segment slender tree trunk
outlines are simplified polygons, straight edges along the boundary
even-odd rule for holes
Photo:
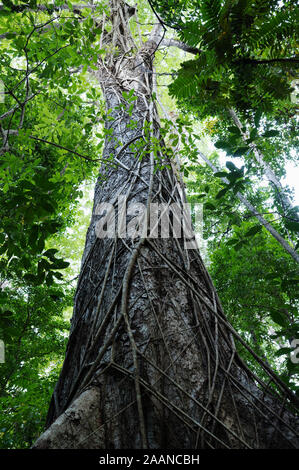
[[[253,153],[258,164],[262,167],[269,182],[271,182],[275,188],[277,192],[282,206],[284,210],[288,215],[291,211],[291,217],[294,221],[299,222],[299,218],[298,213],[294,212],[294,208],[290,200],[286,191],[281,184],[281,183],[269,165],[264,159],[263,155],[257,147],[254,142],[249,145],[253,151]],[[228,109],[229,113],[234,123],[240,131],[243,139],[245,143],[249,136],[244,132],[242,124],[240,120],[235,111],[231,108]]]
[[[118,46],[118,52],[99,65],[98,77],[106,99],[108,117],[106,127],[108,134],[103,156],[116,165],[103,166],[95,190],[93,215],[87,235],[80,276],[76,293],[73,320],[64,365],[51,402],[46,431],[35,443],[34,448],[198,448],[297,447],[298,422],[293,414],[296,403],[295,397],[256,354],[257,365],[268,379],[267,384],[253,374],[237,355],[235,339],[246,345],[226,321],[213,285],[197,249],[185,249],[186,237],[176,238],[171,230],[169,237],[150,238],[147,232],[134,239],[128,235],[112,239],[99,237],[99,204],[110,202],[116,209],[121,210],[119,196],[125,197],[129,208],[131,204],[142,204],[147,208],[145,220],[151,220],[150,203],[183,206],[183,193],[170,165],[154,172],[157,161],[167,163],[167,159],[161,150],[153,150],[153,143],[160,138],[159,118],[152,98],[153,85],[151,72],[154,56],[160,40],[160,31],[157,27],[151,37],[137,53],[132,51],[133,43],[128,27],[128,10],[123,1],[112,1],[112,46]],[[131,89],[137,97],[131,112],[123,94]],[[134,211],[124,217],[127,223],[133,225]],[[172,224],[176,223],[176,217],[171,215]]]
[[[283,248],[287,253],[291,255],[294,260],[299,264],[299,255],[279,233],[275,229],[255,208],[240,192],[237,192],[236,195],[239,199],[247,208],[259,221],[265,228],[277,241]],[[202,152],[199,152],[200,156],[208,165],[213,171],[215,173],[220,171]],[[229,181],[226,177],[222,177],[221,180],[228,185]]]

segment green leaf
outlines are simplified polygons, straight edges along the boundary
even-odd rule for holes
[[[240,129],[236,126],[229,126],[228,129],[228,131],[239,136],[241,135],[241,133]]]
[[[46,271],[40,271],[37,276],[37,280],[36,281],[37,285],[40,285],[44,282],[46,273],[44,272]]]
[[[32,274],[28,273],[29,274],[26,274],[23,276],[24,280],[25,280],[31,284],[36,284],[36,276]]]
[[[237,180],[241,178],[242,178],[243,175],[242,172],[238,171],[234,171],[229,174],[228,175],[227,177],[230,182],[230,183],[234,183]],[[239,182],[240,184],[240,181]]]
[[[67,268],[70,264],[70,263],[65,261],[62,259],[53,259],[52,269],[63,269]]]
[[[33,245],[36,241],[38,237],[39,232],[39,228],[38,225],[33,225],[31,229],[30,230],[29,234],[29,238],[28,240],[30,245]]]
[[[64,279],[63,278],[63,275],[59,272],[52,271],[53,276],[60,280]]]
[[[274,322],[283,327],[286,327],[288,324],[288,320],[287,320],[286,316],[277,310],[273,309],[271,309],[270,314],[271,317]]]
[[[220,172],[215,172],[214,175],[215,176],[220,178],[225,177],[229,176],[228,175],[228,173],[224,171],[218,171]]]
[[[245,232],[244,236],[246,237],[250,237],[253,236],[258,233],[262,230],[262,225],[256,225],[252,227],[246,232]]]
[[[275,356],[279,356],[278,357],[282,355],[287,355],[285,354],[289,355],[292,350],[292,349],[288,347],[284,347],[282,348],[281,348],[275,352]]]
[[[263,114],[261,109],[259,109],[255,114],[254,121],[254,125],[255,123],[256,128],[258,128],[262,114]]]
[[[44,236],[42,236],[38,239],[37,244],[38,245],[36,245],[39,252],[43,252],[42,251],[44,248],[45,244],[45,240]]]
[[[25,211],[24,215],[24,219],[25,223],[30,224],[31,224],[35,216],[35,215],[34,211],[32,207],[30,207]]]
[[[230,148],[230,146],[229,142],[223,140],[219,140],[214,143],[214,144],[216,148],[225,149]]]
[[[244,147],[239,147],[235,152],[234,150],[233,156],[236,157],[241,156],[248,152],[251,149],[247,146],[242,146]]]
[[[269,130],[262,134],[263,137],[273,137],[279,135],[279,131],[275,130]]]
[[[46,276],[46,277],[45,281],[47,286],[49,286],[53,285],[54,281],[52,272],[49,272]]]
[[[43,256],[45,256],[51,259],[53,258],[56,253],[60,250],[53,248],[51,249],[46,250],[43,254]]]
[[[9,11],[5,9],[1,10],[0,11],[0,16],[6,16],[10,15],[10,11]],[[6,38],[8,38],[7,35],[8,36],[12,34],[13,34],[13,37],[15,37],[15,34],[12,33],[8,33],[6,36]]]
[[[217,200],[223,198],[221,197],[225,197],[224,196],[229,189],[228,184],[227,187],[226,187],[219,191],[215,197]]]
[[[246,243],[246,241],[242,240],[240,241],[234,245],[234,249],[237,251],[239,251]]]
[[[258,134],[258,130],[255,128],[251,130],[250,133],[250,141],[254,141],[256,138]]]
[[[16,38],[16,33],[10,32],[6,34],[5,38],[8,39],[12,39]]]
[[[290,230],[295,232],[299,232],[299,223],[294,221],[291,221],[287,220],[285,224],[286,228]]]
[[[213,204],[209,202],[208,202],[204,204],[204,208],[208,210],[212,210],[212,211],[216,210],[216,206]]]
[[[23,266],[26,270],[30,269],[31,263],[29,258],[25,256],[21,259],[21,262]]]
[[[226,243],[226,245],[231,246],[236,245],[239,241],[239,239],[235,238],[231,239]]]

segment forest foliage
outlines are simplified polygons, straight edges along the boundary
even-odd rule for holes
[[[169,112],[162,117],[162,133],[170,156],[178,148],[190,203],[202,203],[204,211],[203,254],[229,320],[254,351],[271,366],[294,392],[298,393],[298,365],[291,361],[292,340],[299,338],[298,305],[298,265],[237,196],[243,195],[295,252],[298,248],[299,219],[291,188],[273,183],[266,175],[272,172],[279,182],[286,176],[286,164],[296,163],[297,117],[296,85],[298,62],[296,43],[298,12],[293,2],[270,0],[163,0],[139,1],[138,17],[142,27],[158,18],[164,25],[166,38],[175,38],[193,48],[193,53],[175,57],[168,48],[157,54],[156,64],[159,101]],[[0,447],[5,448],[28,448],[43,429],[48,404],[63,361],[73,297],[91,204],[91,189],[101,162],[101,154],[107,131],[102,125],[108,117],[95,75],[97,58],[107,52],[101,43],[101,25],[95,20],[108,10],[106,1],[98,1],[93,8],[75,9],[75,2],[21,1],[3,0],[0,10],[0,77],[4,86],[0,101],[0,198],[1,202],[0,243],[0,337],[5,343],[6,362],[0,365]],[[201,159],[202,152],[210,160],[216,172]],[[239,350],[247,362],[251,361],[245,350]],[[138,35],[137,23],[132,22],[133,34]],[[87,204],[87,211],[82,211],[82,204]]]

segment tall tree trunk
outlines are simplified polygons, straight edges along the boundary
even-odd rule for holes
[[[160,27],[156,28],[151,37],[136,54],[133,50],[134,45],[128,26],[128,16],[132,13],[121,0],[112,0],[111,5],[113,27],[110,39],[119,51],[99,64],[98,76],[107,104],[107,135],[103,157],[111,160],[103,168],[95,188],[93,213],[87,236],[75,301],[71,330],[63,368],[50,405],[47,424],[48,428],[35,444],[33,448],[196,448],[297,447],[298,422],[292,413],[297,403],[295,397],[257,355],[257,363],[271,382],[266,383],[256,377],[237,355],[234,338],[246,345],[226,320],[213,285],[197,249],[185,249],[186,235],[178,239],[174,236],[153,238],[144,232],[134,239],[128,234],[111,239],[98,237],[101,223],[99,203],[112,203],[120,219],[122,196],[131,210],[124,217],[128,227],[137,221],[131,204],[142,204],[147,208],[145,220],[155,223],[150,204],[176,204],[181,208],[184,202],[182,189],[161,148],[155,151],[153,144],[161,140],[159,120],[153,99],[153,59],[161,37]],[[132,111],[124,97],[131,89],[137,97]],[[154,169],[158,161],[165,163],[162,169]],[[169,217],[174,227],[177,221],[174,215]]]

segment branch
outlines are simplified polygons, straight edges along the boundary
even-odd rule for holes
[[[72,5],[71,9],[70,6],[66,4],[59,6],[55,6],[54,4],[46,5],[38,5],[31,9],[28,5],[24,4],[26,5],[11,5],[9,8],[11,12],[18,13],[25,11],[37,11],[35,10],[51,13],[54,11],[65,10],[76,10],[91,9],[95,9],[98,7],[95,5],[90,4],[82,5]],[[1,11],[8,8],[4,5],[0,4],[0,11]]]
[[[62,146],[56,143],[48,141],[44,139],[33,136],[30,135],[29,138],[34,140],[42,142],[53,146],[71,153],[76,155],[88,161],[94,162],[101,161],[105,161],[105,159],[93,159],[84,155],[81,154],[75,151]]]
[[[44,33],[50,30],[52,26],[48,24],[51,23],[56,28],[60,28],[63,26],[60,24],[53,21],[61,19],[65,19],[68,17],[62,17],[58,15],[45,23],[43,26],[39,26],[35,28],[40,30]],[[8,31],[8,32],[1,34],[0,35],[0,40],[3,39],[7,38],[7,36],[15,35],[16,37],[25,34],[21,31],[22,32],[12,31]],[[78,21],[81,21],[85,19],[80,13],[79,7],[76,8],[74,5],[73,11],[74,15],[79,15],[80,20]],[[53,11],[48,10],[47,12],[49,15],[53,13]],[[74,16],[74,19],[78,17]],[[0,10],[1,12],[1,7]]]
[[[19,103],[12,108],[11,109],[0,116],[0,121],[4,119],[13,113],[19,108],[23,106],[29,101],[34,98],[34,97],[40,93],[40,91],[38,91],[30,96],[26,99],[21,104]]]
[[[37,70],[46,60],[51,58],[52,57],[60,51],[70,46],[70,44],[67,44],[59,48],[40,61],[37,65],[30,70],[28,72],[25,77],[21,80],[10,90],[4,93],[6,94],[10,94],[16,89],[25,81],[26,81],[30,74],[31,74]]]
[[[172,25],[168,24],[162,20],[156,11],[153,5],[151,0],[148,0],[150,7],[152,10],[154,14],[160,23],[164,28],[164,30],[166,26],[167,26],[173,29],[179,30],[179,28]]]
[[[33,140],[39,141],[53,146],[66,151],[82,158],[88,161],[95,162],[102,161],[106,161],[106,159],[93,159],[70,149],[53,142],[40,138],[30,135],[28,137]],[[11,130],[7,131],[2,129],[2,133],[5,135],[19,135],[19,130]],[[5,149],[1,148],[0,151]]]
[[[177,47],[186,52],[196,55],[200,54],[202,51],[199,49],[195,47],[190,46],[181,41],[174,39],[163,39],[162,44],[162,46],[171,47]]]
[[[61,145],[44,139],[29,135],[28,137],[33,140],[42,142],[46,144],[51,145],[60,149],[68,152],[86,160],[92,162],[101,162],[109,165],[118,166],[128,171],[132,171],[127,167],[120,161],[117,159],[120,155],[127,147],[129,145],[136,140],[143,137],[140,135],[134,138],[127,144],[122,147],[113,161],[109,159],[101,158],[93,159]],[[4,138],[10,135],[19,135],[19,131],[14,129],[7,131],[0,128]],[[0,148],[0,154],[4,153],[4,152],[9,150],[9,148],[6,144],[6,146]],[[142,180],[146,183],[143,179]]]
[[[297,57],[292,57],[288,58],[281,58],[267,59],[263,59],[259,60],[257,59],[243,58],[233,61],[233,63],[241,63],[257,65],[264,64],[268,64],[277,62],[294,63],[299,63],[299,58]]]

